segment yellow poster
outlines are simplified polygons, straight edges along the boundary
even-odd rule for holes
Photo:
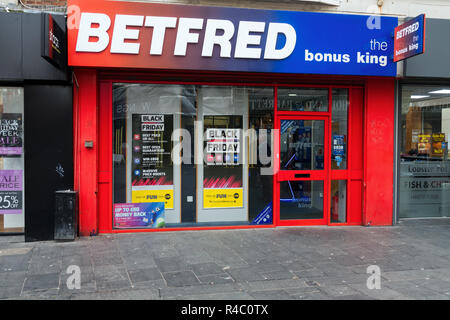
[[[132,203],[136,203],[157,202],[165,202],[165,209],[173,209],[173,189],[166,189],[164,190],[132,190]]]
[[[445,144],[445,133],[433,133],[432,136],[432,154],[435,156],[442,156],[444,152],[443,143]]]
[[[207,188],[209,189],[203,189],[203,206],[205,209],[210,208],[236,208],[243,207],[243,188],[225,188],[213,189]]]

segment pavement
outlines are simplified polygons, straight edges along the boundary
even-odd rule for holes
[[[138,233],[106,235],[80,238],[73,242],[57,242],[53,241],[25,243],[23,236],[12,236],[0,237],[0,299],[172,299],[207,300],[348,299],[364,300],[369,299],[429,299],[450,300],[450,219],[405,220],[396,226],[384,227],[290,227],[286,228]],[[374,264],[380,268],[380,289],[369,289],[367,267]],[[79,266],[81,278],[80,289],[68,289],[67,282],[74,284],[72,274],[67,273],[69,266]]]

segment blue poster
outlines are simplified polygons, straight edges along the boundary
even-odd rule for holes
[[[264,224],[272,224],[273,216],[273,211],[272,202],[266,206],[258,215],[252,222],[252,224],[257,224],[255,225]]]
[[[343,135],[333,135],[332,156],[341,156],[345,155],[345,136]]]

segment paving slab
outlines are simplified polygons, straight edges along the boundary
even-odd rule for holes
[[[340,299],[344,300],[381,299],[403,300],[408,299],[429,299],[450,300],[450,250],[448,239],[450,228],[450,219],[422,219],[414,222],[404,221],[394,227],[283,227],[271,229],[211,230],[129,234],[114,234],[80,238],[73,242],[59,242],[51,241],[24,243],[23,236],[0,237],[0,299],[217,299]],[[381,289],[367,289],[367,267],[377,265],[381,271]],[[72,290],[67,287],[68,266],[79,266],[81,273],[81,288]]]

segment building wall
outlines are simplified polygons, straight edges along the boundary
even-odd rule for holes
[[[374,13],[386,15],[393,15],[401,17],[415,16],[424,12],[430,18],[448,19],[450,16],[450,2],[443,0],[354,0],[282,0],[277,1],[269,0],[232,0],[228,1],[208,0],[138,0],[142,2],[146,1],[151,2],[213,6],[224,6],[248,8],[288,10],[309,11],[336,12],[365,14],[368,13]],[[64,6],[67,2],[63,0],[20,0],[24,5],[35,6]],[[19,1],[9,0],[0,0],[0,4],[14,3],[19,3]]]

